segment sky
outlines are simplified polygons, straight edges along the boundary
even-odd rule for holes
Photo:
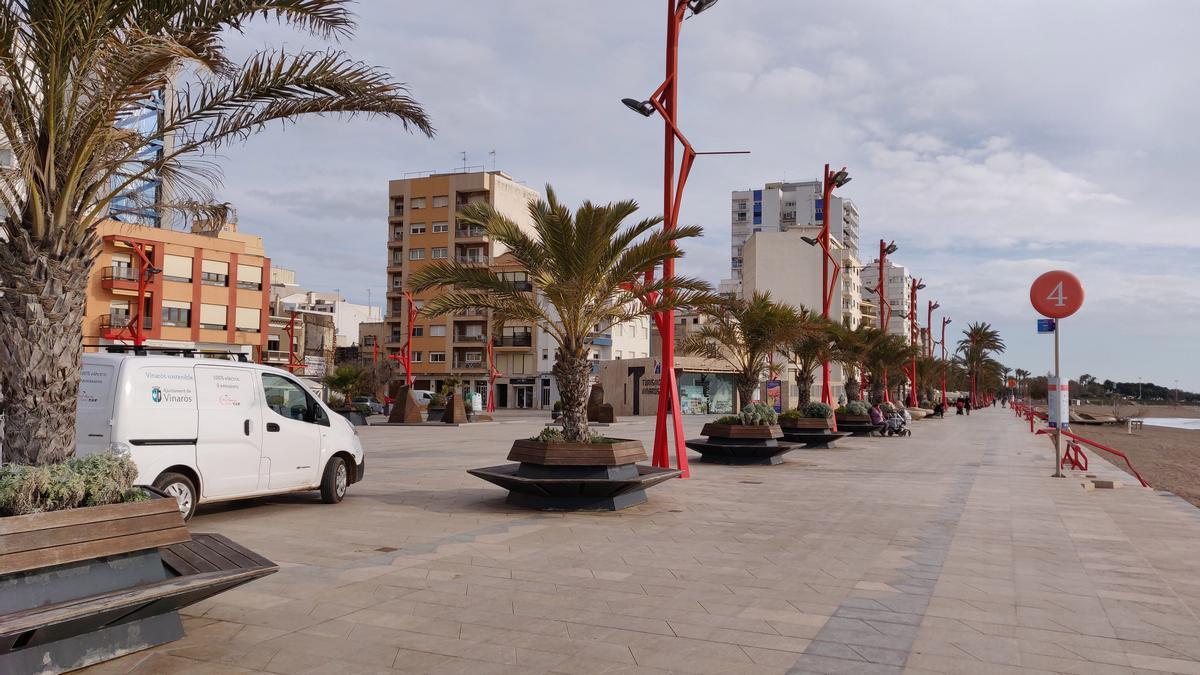
[[[1062,323],[1062,372],[1121,381],[1145,380],[1200,392],[1200,274],[1195,159],[1200,152],[1200,91],[1195,74],[1200,3],[1189,0],[1059,0],[1055,2],[962,0],[801,2],[797,0],[725,0],[684,24],[680,50],[681,126],[698,150],[751,150],[751,155],[700,157],[687,187],[680,222],[704,226],[705,237],[687,243],[681,271],[716,283],[729,275],[730,192],[778,180],[817,180],[824,163],[847,167],[854,180],[838,193],[855,201],[862,217],[862,247],[867,261],[882,237],[901,247],[893,258],[927,283],[918,301],[937,300],[953,334],[975,321],[991,322],[1009,346],[1000,362],[1040,374],[1053,368],[1052,337],[1036,334],[1028,286],[1044,270],[1074,271],[1087,291],[1082,310]],[[494,167],[539,190],[549,182],[567,203],[637,199],[647,217],[661,212],[662,122],[634,115],[618,102],[622,97],[646,98],[662,80],[666,2],[655,0],[450,0],[432,3],[361,0],[357,34],[337,45],[362,60],[384,67],[425,107],[438,131],[434,139],[407,133],[398,122],[375,119],[313,119],[269,129],[216,158],[225,176],[216,196],[237,206],[242,230],[263,235],[273,264],[295,269],[302,285],[381,305],[386,284],[387,182],[411,172],[445,171],[468,166]],[[232,41],[239,54],[260,48],[326,48],[326,43],[263,21]]]

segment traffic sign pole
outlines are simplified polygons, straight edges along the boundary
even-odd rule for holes
[[[1060,336],[1062,319],[1072,315],[1081,307],[1084,299],[1084,290],[1078,278],[1066,271],[1054,270],[1043,274],[1034,281],[1030,289],[1031,304],[1043,316],[1053,321],[1054,344],[1054,383],[1048,387],[1048,418],[1054,429],[1052,436],[1055,449],[1055,470],[1052,477],[1065,477],[1061,470],[1061,428],[1069,423],[1069,399],[1064,400],[1064,396],[1069,396],[1069,387],[1062,382],[1060,363]],[[1045,324],[1039,320],[1039,333]],[[1055,393],[1054,398],[1049,396],[1051,390]]]
[[[1063,396],[1062,384],[1060,368],[1060,356],[1059,345],[1061,325],[1062,320],[1056,320],[1054,334],[1054,358],[1055,384],[1058,388],[1058,397]],[[1065,477],[1061,470],[1061,451],[1060,442],[1061,436],[1060,431],[1064,422],[1059,415],[1058,422],[1055,427],[1053,438],[1055,450],[1055,472],[1052,477]],[[1061,401],[1058,404],[1060,411],[1063,407]]]

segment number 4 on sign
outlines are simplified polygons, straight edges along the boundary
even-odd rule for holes
[[[1066,306],[1066,297],[1064,294],[1064,281],[1059,281],[1052,292],[1047,297],[1047,299],[1053,302],[1055,307],[1062,307]]]

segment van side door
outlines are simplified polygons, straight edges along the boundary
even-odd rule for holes
[[[106,363],[89,363],[85,356],[81,367],[80,384],[76,420],[76,454],[81,456],[106,450],[111,442],[113,412],[115,397],[116,373],[113,365]]]
[[[261,372],[261,380],[266,403],[264,415],[263,453],[270,461],[269,489],[273,490],[314,486],[319,479],[319,463],[322,441],[322,428],[330,423],[322,409],[315,405],[311,395],[300,384],[289,378],[273,373]]]
[[[260,467],[262,455],[263,413],[257,389],[256,370],[243,368],[197,365],[195,369],[197,386],[199,422],[196,453],[204,498],[218,498],[252,494],[260,489]]]

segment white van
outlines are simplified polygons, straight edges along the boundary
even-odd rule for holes
[[[85,353],[83,359],[77,419],[77,455],[107,450],[129,453],[139,469],[137,484],[152,486],[175,497],[186,520],[199,504],[297,491],[320,490],[325,503],[341,502],[349,484],[362,480],[365,469],[364,452],[355,428],[342,416],[333,412],[288,372],[256,364],[197,358],[101,353]]]

